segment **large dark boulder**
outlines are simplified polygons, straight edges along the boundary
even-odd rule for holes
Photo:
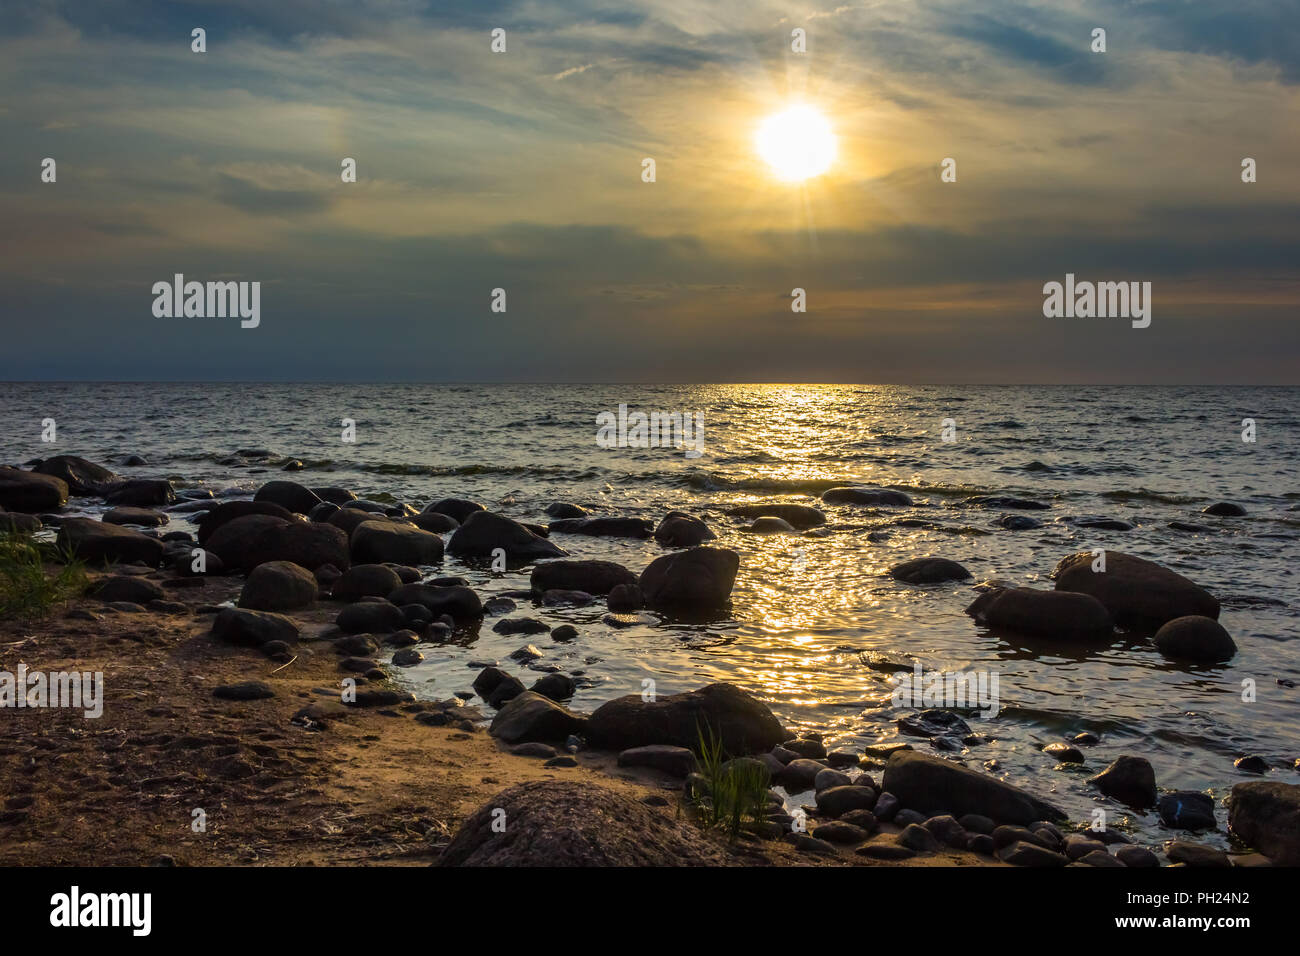
[[[890,576],[902,582],[912,584],[926,584],[968,579],[972,576],[968,570],[956,561],[935,557],[927,557],[910,560],[894,566],[889,569]]]
[[[734,756],[768,751],[790,736],[767,706],[733,684],[715,683],[698,690],[645,701],[638,695],[629,695],[609,701],[597,709],[588,720],[588,738],[595,747],[619,750],[656,744],[665,744],[698,749],[702,732],[707,740],[710,733],[719,740],[726,752]]]
[[[395,520],[383,514],[378,514],[351,507],[344,506],[327,516],[324,521],[329,524],[340,529],[350,537],[353,532],[364,523],[371,522],[387,522],[391,523]]]
[[[91,593],[97,600],[107,603],[126,602],[143,605],[153,600],[161,600],[166,597],[165,592],[157,583],[143,578],[129,575],[117,575],[103,579],[94,586]]]
[[[824,513],[815,507],[801,504],[785,503],[765,503],[735,506],[727,510],[726,515],[750,519],[768,516],[781,518],[797,529],[804,530],[825,524],[826,518]]]
[[[1263,854],[1276,864],[1284,866],[1300,866],[1300,785],[1269,781],[1257,781],[1233,785],[1229,800],[1229,829],[1246,844]]]
[[[717,537],[703,520],[679,511],[670,511],[661,521],[654,532],[654,537],[657,542],[666,547],[694,547]]]
[[[105,503],[111,506],[127,506],[150,507],[170,504],[176,500],[175,490],[171,482],[165,479],[130,479],[116,483],[105,489]]]
[[[350,537],[351,560],[366,563],[378,563],[389,562],[420,567],[442,562],[444,546],[442,540],[438,535],[407,524],[388,521],[367,521],[357,526]]]
[[[536,595],[551,590],[580,591],[596,595],[606,595],[620,584],[632,586],[638,582],[636,574],[619,564],[609,561],[567,559],[543,562],[534,566],[530,576],[530,585]]]
[[[197,520],[197,535],[199,542],[205,544],[214,533],[224,525],[233,520],[255,514],[274,516],[286,521],[293,519],[293,513],[279,505],[269,502],[257,502],[246,500],[237,500],[214,505]]]
[[[1168,657],[1198,662],[1211,663],[1227,661],[1236,654],[1237,648],[1231,636],[1218,621],[1204,616],[1190,615],[1173,619],[1160,627],[1152,640],[1159,651]]]
[[[415,604],[423,606],[431,612],[435,620],[442,614],[448,614],[458,622],[466,622],[483,616],[483,606],[477,594],[467,586],[438,586],[414,583],[401,586],[388,595],[389,600],[400,607]]]
[[[58,478],[67,484],[69,494],[77,496],[101,496],[107,487],[120,481],[120,477],[106,468],[78,456],[60,455],[46,459],[35,466],[32,470],[38,473]]]
[[[1113,633],[1113,624],[1110,614],[1102,603],[1088,594],[1060,591],[1046,591],[1022,587],[1018,588],[995,588],[983,593],[965,609],[981,625],[1036,637],[1097,641],[1108,639]]]
[[[651,524],[645,519],[626,517],[608,516],[553,520],[549,526],[550,532],[593,536],[626,537],[641,539],[650,537],[653,532]]]
[[[347,606],[337,616],[335,622],[337,627],[346,634],[388,633],[403,629],[406,625],[406,615],[399,606],[384,600],[370,600],[353,603]]]
[[[67,503],[70,488],[61,478],[8,467],[0,467],[0,508],[12,512],[33,513],[57,510]]]
[[[570,711],[547,697],[532,691],[524,691],[511,699],[498,711],[491,724],[489,731],[491,735],[509,743],[564,740],[571,734],[581,734],[585,726],[585,718]]]
[[[410,516],[407,520],[421,530],[434,533],[447,533],[456,530],[459,526],[459,522],[451,516],[436,512],[425,512]]]
[[[289,561],[312,570],[328,563],[341,570],[351,567],[347,537],[341,530],[326,523],[312,523],[301,520],[286,521],[271,515],[248,515],[223,524],[206,542],[206,548],[219,556],[226,567],[250,570],[267,561]]]
[[[128,563],[140,562],[155,568],[164,558],[165,546],[157,539],[126,528],[85,518],[65,518],[61,523],[56,540],[56,544],[87,563],[116,562]]]
[[[1197,615],[1218,619],[1220,610],[1218,599],[1185,577],[1144,558],[1107,550],[1105,554],[1105,570],[1093,572],[1095,557],[1091,552],[1082,552],[1064,558],[1052,572],[1057,590],[1085,593],[1097,598],[1110,612],[1117,624],[1156,628],[1178,617]]]
[[[825,504],[845,504],[887,506],[910,506],[914,503],[910,496],[900,491],[871,487],[839,487],[830,489],[822,494],[821,499]]]
[[[929,816],[948,814],[958,817],[967,814],[977,814],[998,822],[1023,825],[1040,820],[1065,820],[1067,815],[1057,807],[997,778],[972,770],[954,762],[917,751],[894,752],[887,763],[882,782],[883,791],[895,795],[903,806]]]
[[[464,821],[439,859],[438,866],[550,867],[658,867],[715,866],[730,862],[723,850],[713,844],[697,828],[674,819],[670,813],[656,811],[632,796],[596,784],[547,780],[519,784],[491,797]]]
[[[385,597],[403,585],[399,575],[391,568],[382,564],[354,564],[348,571],[344,572],[332,584],[331,596],[335,599],[349,602],[356,601],[363,597]]]
[[[254,502],[268,502],[276,504],[291,512],[306,515],[317,505],[322,502],[322,498],[308,488],[296,482],[288,480],[273,480],[261,486],[254,496]]]
[[[739,555],[733,550],[703,546],[660,556],[642,572],[638,583],[647,605],[655,608],[686,610],[714,610],[724,607],[729,600],[739,566]]]
[[[301,566],[287,561],[270,561],[258,565],[249,574],[242,589],[238,602],[238,607],[264,611],[277,611],[297,609],[313,604],[319,596],[319,586],[312,572]]]
[[[214,638],[227,643],[245,646],[259,647],[273,641],[293,642],[298,638],[299,628],[292,620],[279,614],[236,608],[224,608],[216,615],[210,632]]]
[[[423,513],[438,513],[448,515],[461,524],[465,523],[467,518],[473,513],[483,511],[484,507],[480,504],[469,500],[453,498],[445,498],[430,504],[423,509]]]
[[[568,552],[511,519],[495,513],[479,510],[469,514],[452,536],[447,547],[448,553],[462,557],[492,558],[497,549],[504,551],[507,560],[513,563],[525,563],[546,558],[566,556]]]

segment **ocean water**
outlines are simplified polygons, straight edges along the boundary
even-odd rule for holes
[[[1078,820],[1100,805],[1149,842],[1170,837],[1153,814],[1132,814],[1098,796],[1084,781],[1122,753],[1151,759],[1161,788],[1208,790],[1218,798],[1243,779],[1232,760],[1257,753],[1275,764],[1270,777],[1296,783],[1300,743],[1300,672],[1296,640],[1300,594],[1300,388],[488,385],[5,384],[0,385],[3,459],[14,464],[56,453],[80,454],[130,476],[172,478],[178,485],[246,496],[271,477],[349,487],[361,496],[423,505],[443,496],[468,497],[520,520],[546,523],[546,504],[572,501],[594,513],[659,518],[671,508],[699,514],[742,559],[730,612],[707,622],[671,621],[617,630],[601,622],[605,607],[518,609],[552,623],[574,623],[581,637],[568,644],[532,637],[546,656],[540,662],[587,678],[572,705],[587,711],[652,679],[661,695],[728,679],[755,693],[793,728],[822,731],[831,746],[899,740],[890,673],[919,661],[926,670],[997,672],[1001,712],[993,719],[968,718],[975,732],[994,739],[957,756],[1059,803]],[[1108,646],[1087,648],[989,633],[962,612],[984,580],[1051,588],[1050,571],[1064,555],[1099,547],[1158,560],[1210,589],[1223,603],[1222,621],[1241,649],[1227,665],[1199,666],[1165,660],[1143,635],[1118,633]],[[914,508],[825,507],[828,532],[820,536],[751,536],[723,511],[735,503],[774,500],[811,503],[823,490],[848,483],[905,489]],[[481,628],[420,648],[427,660],[401,676],[421,697],[444,698],[470,687],[473,660],[496,659],[531,683],[535,677],[506,659],[525,639],[496,635],[489,617]],[[705,439],[699,458],[676,448],[605,448],[598,445],[596,417],[624,404],[632,411],[702,413]],[[953,558],[972,570],[974,581],[923,587],[897,584],[881,572],[902,560],[929,555]],[[573,556],[616,560],[638,571],[664,550],[650,541],[554,535]],[[1040,530],[1008,531],[996,525],[1002,513],[971,503],[980,494],[1014,494],[1050,503]],[[527,586],[529,568],[498,575],[448,558],[438,573],[466,576],[482,596]],[[1039,748],[1086,730],[1102,737],[1081,768],[1060,767]],[[1131,531],[1086,530],[1071,521],[1086,516],[1119,518],[1136,526]],[[1199,510],[1220,499],[1246,506],[1244,518],[1206,518]],[[54,446],[39,440],[47,417],[58,423]],[[1206,524],[1206,532],[1175,532],[1174,519]],[[269,462],[234,455],[254,447],[273,452]],[[356,421],[356,443],[341,441],[344,418]],[[1245,418],[1256,421],[1257,441],[1241,441]],[[306,470],[284,476],[279,465],[300,458]],[[944,419],[952,419],[956,441],[940,440]],[[119,465],[131,453],[146,457],[148,466]],[[1243,682],[1253,682],[1257,697],[1243,701]],[[94,513],[94,502],[74,499],[73,506]],[[190,528],[179,513],[170,527]]]

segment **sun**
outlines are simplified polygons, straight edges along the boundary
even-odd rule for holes
[[[804,105],[795,105],[766,118],[758,128],[755,139],[757,153],[770,166],[777,177],[789,181],[802,181],[822,174],[829,168],[836,156],[836,139],[826,117],[814,108]]]

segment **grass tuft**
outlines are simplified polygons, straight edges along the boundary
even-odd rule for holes
[[[719,738],[706,723],[697,729],[699,737],[699,772],[707,784],[707,792],[697,793],[693,803],[704,825],[724,830],[733,841],[747,824],[761,822],[765,819],[770,775],[762,765],[745,761],[731,762]]]
[[[37,543],[30,535],[0,531],[0,617],[27,622],[44,617],[73,597],[83,592],[88,583],[84,563],[70,554],[56,549],[54,545]],[[61,563],[60,569],[54,574],[46,573],[46,561]]]

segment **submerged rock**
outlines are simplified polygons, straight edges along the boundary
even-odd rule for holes
[[[891,506],[913,506],[911,497],[900,491],[870,487],[839,487],[830,489],[822,494],[821,499],[826,504],[845,504]]]
[[[788,522],[797,529],[804,530],[826,524],[825,514],[815,507],[799,504],[765,503],[735,506],[727,510],[726,515],[750,519],[767,516],[778,517]]]
[[[1217,502],[1203,509],[1201,513],[1213,516],[1243,516],[1247,514],[1246,509],[1240,505],[1229,502]]]
[[[959,563],[948,559],[933,557],[915,559],[896,565],[889,569],[889,575],[895,579],[910,584],[925,584],[968,579],[972,577],[971,573]]]
[[[577,519],[562,519],[553,521],[548,528],[552,532],[607,537],[627,537],[641,539],[650,537],[653,532],[650,522],[639,518],[608,516],[610,517],[592,517]]]

